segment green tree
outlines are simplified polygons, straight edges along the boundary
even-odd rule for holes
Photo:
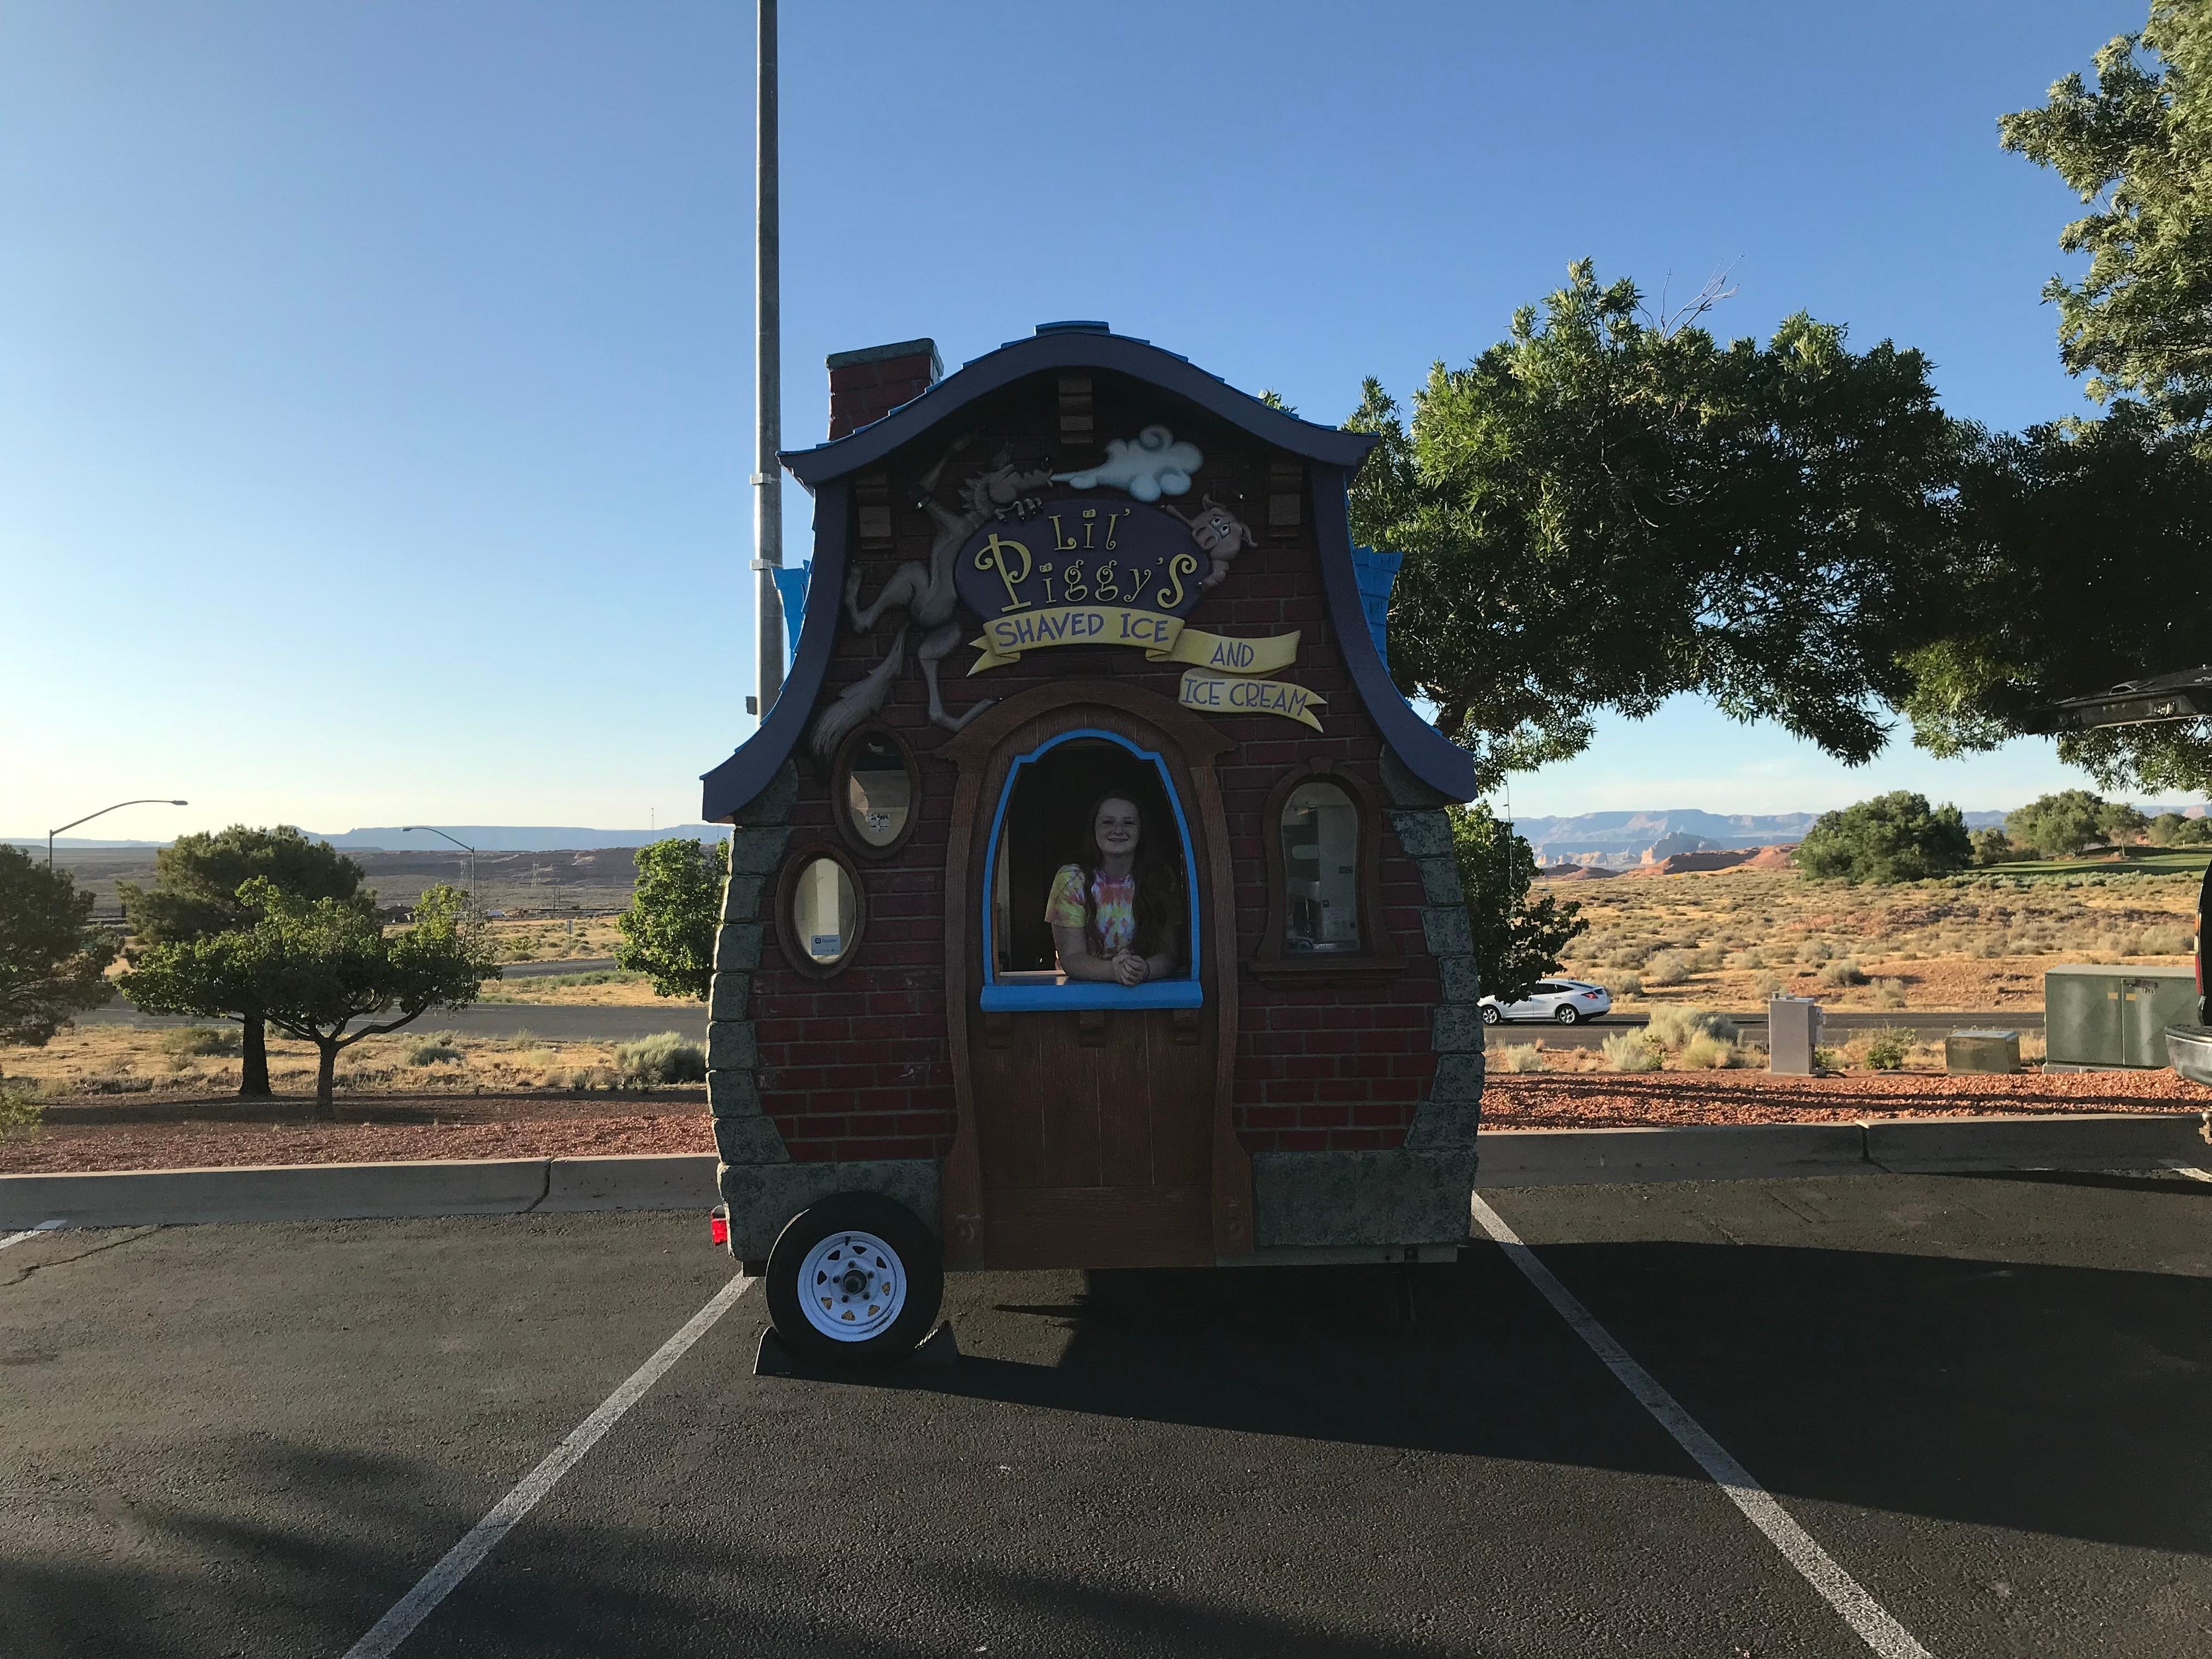
[[[1747,338],[1721,345],[1694,319],[1639,318],[1641,295],[1627,280],[1601,285],[1588,261],[1571,266],[1568,286],[1514,317],[1508,338],[1462,369],[1434,366],[1409,421],[1374,380],[1346,426],[1382,440],[1354,482],[1352,522],[1360,539],[1406,553],[1392,603],[1390,663],[1402,690],[1435,703],[1439,730],[1473,750],[1482,783],[1580,751],[1601,709],[1646,716],[1674,694],[1698,693],[1740,720],[1771,719],[1839,757],[1863,762],[1884,744],[1883,708],[1911,683],[1895,659],[1922,599],[1920,577],[1945,526],[1939,498],[1954,474],[1958,434],[1937,406],[1923,357],[1886,343],[1862,354],[1847,349],[1843,330],[1796,315],[1764,345]]]
[[[2045,859],[2070,858],[2101,839],[2103,814],[2107,805],[2100,795],[2073,788],[2043,796],[2008,815],[2005,826],[2008,836],[2014,842],[2031,848]]]
[[[1481,803],[1448,809],[1481,991],[1508,1003],[1520,1000],[1540,979],[1558,970],[1565,948],[1589,927],[1579,915],[1580,905],[1547,894],[1532,902],[1528,896],[1538,868],[1531,845]]]
[[[1985,866],[2008,862],[2016,856],[2016,850],[2002,830],[1996,827],[1976,828],[1969,833],[1974,863]]]
[[[1887,884],[1929,878],[1965,869],[1973,861],[1974,848],[1960,812],[1954,805],[1932,809],[1924,795],[1899,790],[1820,815],[1796,850],[1796,864],[1809,877],[1852,883]]]
[[[2107,801],[2098,815],[2099,840],[2110,846],[2124,846],[2136,843],[2142,839],[2148,828],[2148,818],[2132,805],[2125,802]]]
[[[102,1006],[114,993],[104,973],[117,954],[112,938],[88,925],[94,896],[76,890],[70,872],[49,869],[20,848],[0,843],[0,1045],[42,1046],[77,1012]]]
[[[2154,0],[2143,30],[2115,38],[2095,54],[2094,90],[2077,71],[2056,82],[2044,106],[2000,118],[2002,146],[2057,173],[2088,210],[2059,236],[2063,251],[2091,256],[2087,271],[2074,284],[2053,276],[2043,293],[2058,309],[2061,356],[2069,372],[2090,376],[2085,390],[2100,403],[2122,392],[2139,395],[2169,425],[2202,427],[2212,408],[2212,12],[2199,0]]]
[[[259,876],[242,884],[238,899],[256,918],[250,925],[147,949],[122,983],[126,994],[149,1012],[221,1016],[243,1006],[258,1007],[270,1025],[318,1048],[317,1109],[332,1117],[336,1060],[341,1051],[367,1038],[401,1029],[433,1007],[460,1008],[474,1001],[484,981],[500,976],[496,951],[457,889],[434,885],[417,900],[411,927],[389,932],[359,904],[338,898],[301,899]]]
[[[2212,845],[2212,818],[2187,817],[2180,813],[2170,811],[2158,814],[2148,825],[2148,839],[2152,846],[2178,848]]]
[[[617,919],[621,936],[614,957],[622,969],[647,974],[659,996],[705,998],[708,993],[723,890],[728,877],[727,842],[671,838],[640,848],[635,855],[637,877],[631,906]]]
[[[2045,711],[2058,699],[2102,690],[2121,681],[2212,661],[2212,465],[2185,435],[2160,432],[2141,404],[2124,404],[2103,421],[2039,426],[2020,434],[1977,434],[1964,453],[1941,560],[1943,601],[1925,611],[1932,634],[1902,659],[1911,684],[1902,702],[1920,745],[1940,757],[1989,750],[2015,735],[2051,729]],[[2059,758],[2086,769],[2104,789],[2212,789],[2212,722],[2200,720],[2062,734]]]
[[[362,887],[365,872],[360,865],[289,825],[261,830],[236,824],[220,832],[185,835],[156,853],[154,885],[118,884],[137,944],[152,945],[183,943],[253,926],[260,914],[239,896],[243,884],[259,878],[295,900],[337,900],[373,916],[375,895]],[[241,1097],[264,1098],[270,1095],[263,1011],[243,1001],[238,1006],[205,1011],[238,1021],[242,1029]]]

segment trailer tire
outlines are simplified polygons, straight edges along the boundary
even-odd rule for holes
[[[765,1288],[770,1321],[792,1352],[823,1364],[856,1366],[885,1364],[903,1358],[930,1333],[941,1305],[943,1282],[940,1251],[928,1231],[906,1206],[877,1193],[846,1193],[826,1197],[794,1217],[778,1235],[769,1256]]]

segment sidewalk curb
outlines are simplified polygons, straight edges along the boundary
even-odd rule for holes
[[[316,1164],[0,1176],[0,1232],[50,1222],[90,1227],[708,1209],[720,1199],[714,1154],[672,1155]],[[1836,1123],[1487,1131],[1481,1135],[1478,1188],[2029,1170],[2159,1169],[2171,1161],[2212,1167],[2199,1114],[2178,1112],[2067,1116],[1895,1119]]]
[[[1961,1173],[2014,1170],[2157,1169],[2170,1161],[2212,1165],[2199,1113],[2172,1113],[1863,1120],[1842,1123],[1644,1127],[1589,1130],[1489,1130],[1480,1133],[1478,1188],[1692,1180],[1765,1179],[1884,1173]]]
[[[57,1219],[76,1227],[387,1218],[642,1210],[708,1209],[717,1201],[716,1158],[713,1153],[561,1158],[418,1161],[0,1176],[0,1231]]]

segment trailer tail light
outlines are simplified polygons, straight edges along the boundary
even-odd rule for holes
[[[727,1249],[730,1237],[727,1205],[718,1205],[710,1212],[710,1239],[714,1246]]]

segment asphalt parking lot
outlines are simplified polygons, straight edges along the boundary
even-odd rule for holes
[[[401,1655],[1097,1655],[1849,1656],[1870,1650],[1656,1421],[1493,1243],[1450,1267],[972,1276],[947,1282],[962,1364],[867,1384],[753,1376],[761,1296],[740,1295],[395,1649]],[[2212,1650],[2212,1185],[2172,1174],[1896,1177],[1490,1190],[1485,1197],[1559,1281],[1901,1628],[1933,1656],[2178,1655]],[[46,1233],[0,1250],[0,1655],[343,1656],[517,1485],[731,1280],[696,1215],[610,1215]]]

